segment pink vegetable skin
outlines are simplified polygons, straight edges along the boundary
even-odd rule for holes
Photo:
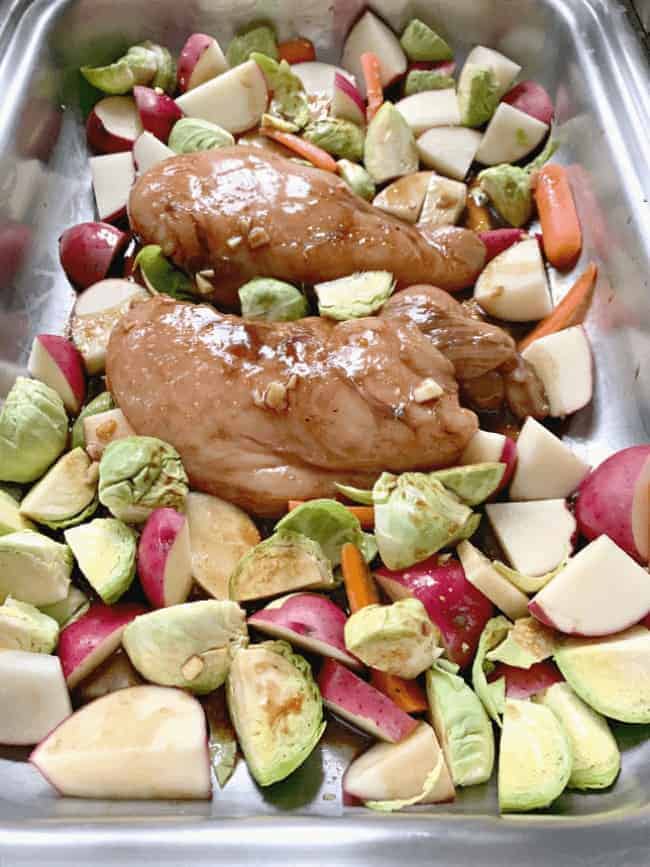
[[[172,128],[177,121],[183,117],[183,113],[175,101],[165,93],[143,86],[135,86],[132,91],[144,130],[150,132],[166,144]]]
[[[548,688],[554,684],[563,681],[564,679],[554,664],[548,661],[543,661],[534,664],[528,669],[519,668],[501,663],[498,663],[488,677],[488,681],[492,682],[502,677],[506,677],[506,697],[516,699],[526,699]]]
[[[555,113],[553,103],[548,93],[541,85],[534,81],[527,80],[519,83],[503,96],[503,101],[546,124],[551,124]]]
[[[59,240],[59,252],[61,264],[70,282],[76,287],[82,289],[92,285],[105,277],[116,259],[124,250],[130,239],[129,235],[111,224],[102,222],[85,222],[64,231]]]
[[[501,228],[477,233],[486,247],[486,263],[488,262],[507,249],[520,241],[526,236],[524,230],[516,228]]]
[[[413,70],[432,70],[437,72],[441,75],[451,76],[455,73],[456,65],[454,61],[414,61],[409,64],[408,71],[409,72]]]
[[[153,511],[144,526],[138,546],[138,573],[142,587],[150,603],[157,608],[183,603],[189,595],[192,584],[190,540],[186,517],[172,508],[163,507]]]
[[[439,628],[449,659],[463,668],[471,663],[484,625],[493,616],[493,607],[490,601],[466,579],[462,565],[455,559],[442,560],[435,556],[404,570],[393,571],[383,567],[375,571],[375,579],[392,600],[409,597],[417,598],[423,603],[431,620]]]
[[[609,457],[586,477],[579,487],[575,513],[580,533],[590,541],[605,534],[630,555],[642,563],[645,559],[635,543],[633,528],[633,515],[636,483],[643,472],[647,461],[650,457],[650,445],[639,445],[622,450]]]

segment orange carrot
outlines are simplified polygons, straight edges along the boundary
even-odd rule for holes
[[[476,180],[470,186],[466,199],[466,227],[476,232],[490,231],[492,228],[492,223],[489,210],[486,206],[478,204],[471,192],[479,186]]]
[[[360,59],[365,83],[367,98],[367,119],[369,123],[380,108],[384,101],[381,77],[381,69],[379,59],[373,52],[366,52],[362,54]]]
[[[349,512],[357,517],[363,529],[374,529],[374,508],[370,506],[352,506],[344,505]],[[302,505],[307,501],[297,500],[290,500],[288,503],[288,510],[291,511]]]
[[[344,582],[350,610],[353,613],[369,605],[379,603],[379,595],[366,563],[361,552],[357,546],[351,543],[345,543],[341,550],[341,563]]]
[[[566,170],[558,164],[547,164],[538,172],[535,190],[535,197],[542,230],[544,251],[549,261],[558,268],[565,269],[572,267],[579,255],[582,247],[582,237],[580,224]]]
[[[272,139],[283,145],[293,151],[299,156],[309,161],[316,167],[333,173],[337,173],[338,168],[335,160],[326,151],[314,144],[293,134],[269,128],[260,128],[260,132],[267,137]]]
[[[316,56],[314,46],[312,42],[305,38],[297,38],[280,43],[278,46],[279,60],[285,60],[290,64],[294,64],[303,62],[314,61]]]
[[[416,680],[409,680],[374,669],[371,673],[371,684],[377,689],[388,697],[403,710],[407,713],[416,713],[428,711],[428,703],[424,692]]]
[[[518,350],[522,351],[539,338],[553,334],[568,327],[579,324],[583,321],[588,309],[593,293],[598,272],[597,267],[594,263],[590,263],[561,301],[549,315],[543,320],[525,337],[518,343]]]

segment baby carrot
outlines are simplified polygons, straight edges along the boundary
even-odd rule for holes
[[[379,603],[379,595],[366,563],[361,552],[357,546],[351,543],[345,543],[341,550],[341,563],[344,582],[350,610],[353,613],[369,605]]]
[[[558,164],[547,164],[538,172],[535,190],[535,198],[541,225],[545,253],[549,261],[557,268],[564,269],[571,267],[579,256],[582,245],[581,229],[566,170]]]
[[[264,135],[274,140],[288,148],[301,157],[309,161],[316,167],[333,173],[337,173],[338,169],[336,161],[324,150],[316,145],[291,133],[268,128],[261,128],[260,132]]]
[[[374,508],[370,506],[351,506],[345,505],[345,507],[349,512],[357,517],[363,529],[374,529]],[[288,503],[288,510],[291,511],[297,508],[305,502],[301,500],[290,500]]]
[[[367,120],[370,122],[381,106],[384,100],[383,95],[383,88],[381,78],[381,69],[379,59],[373,52],[365,52],[360,57],[365,82],[367,98]]]
[[[416,713],[428,711],[428,702],[424,692],[416,680],[409,680],[374,669],[371,673],[371,684],[377,689],[388,697],[403,710],[407,713]]]
[[[536,340],[572,326],[580,324],[584,319],[592,297],[598,272],[597,267],[594,263],[590,263],[562,300],[548,316],[543,320],[525,337],[518,343],[518,350],[522,351]]]
[[[285,60],[290,64],[295,64],[303,62],[314,61],[316,56],[313,43],[309,39],[303,38],[297,38],[283,42],[278,45],[279,60]]]

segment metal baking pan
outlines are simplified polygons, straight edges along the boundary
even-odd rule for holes
[[[58,798],[25,759],[27,751],[0,751],[0,865],[55,864],[126,864],[144,857],[156,864],[283,864],[392,865],[396,863],[462,865],[543,864],[646,865],[650,811],[650,727],[617,725],[615,731],[623,752],[623,774],[612,790],[596,795],[565,794],[547,814],[498,818],[494,787],[466,789],[454,804],[387,816],[341,804],[341,777],[348,760],[364,741],[333,722],[323,744],[291,779],[263,791],[254,786],[242,761],[224,791],[216,786],[213,803],[111,803]],[[650,86],[641,46],[628,20],[628,7],[603,0],[381,0],[372,6],[398,29],[415,14],[433,24],[463,50],[478,42],[500,49],[524,65],[526,77],[540,79],[556,99],[562,158],[569,166],[585,235],[584,259],[602,264],[596,300],[588,324],[597,362],[597,394],[592,408],[572,418],[568,433],[573,446],[595,464],[614,449],[650,439],[650,413]],[[74,101],[72,69],[112,58],[128,44],[148,37],[178,50],[187,34],[200,29],[227,41],[237,27],[263,16],[274,20],[282,37],[300,33],[314,40],[323,59],[337,60],[343,36],[362,6],[353,0],[81,0],[0,0],[0,397],[24,366],[33,334],[63,329],[74,297],[58,264],[57,238],[63,228],[91,217],[93,212],[83,128],[74,111],[56,112],[57,99]],[[555,295],[563,293],[569,278],[552,280]]]

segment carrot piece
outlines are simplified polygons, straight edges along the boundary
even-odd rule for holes
[[[260,132],[264,135],[274,140],[288,148],[301,157],[309,161],[316,167],[329,172],[337,173],[338,169],[336,161],[324,150],[316,145],[291,133],[283,132],[278,130],[267,128],[260,128]]]
[[[549,315],[543,320],[525,337],[518,343],[518,350],[522,351],[539,338],[553,334],[568,327],[579,324],[583,321],[589,307],[596,281],[598,270],[594,263],[590,263],[561,301]]]
[[[558,164],[547,164],[538,172],[535,190],[535,198],[541,225],[545,253],[549,261],[558,268],[563,269],[571,267],[579,256],[582,246],[582,236],[580,224],[566,170]]]
[[[476,180],[470,184],[466,200],[466,227],[476,232],[484,232],[492,230],[492,223],[489,210],[485,205],[478,205],[471,191],[479,186]]]
[[[384,101],[381,77],[381,69],[379,59],[373,52],[365,52],[360,57],[367,95],[367,119],[369,123],[380,108]]]
[[[407,713],[416,713],[428,711],[429,707],[425,693],[416,680],[409,680],[374,669],[371,673],[371,684],[377,689],[388,697],[403,710]]]
[[[345,508],[358,519],[363,529],[374,529],[374,508],[370,506],[353,506],[345,505]],[[307,501],[297,500],[290,500],[288,503],[288,511],[292,511],[302,505]]]
[[[285,60],[290,64],[295,64],[303,62],[314,61],[316,56],[314,45],[309,39],[303,38],[297,38],[280,43],[278,46],[279,60]]]
[[[341,563],[345,588],[351,613],[354,613],[366,606],[379,603],[379,595],[366,563],[361,552],[357,546],[351,543],[345,543],[341,550]]]

